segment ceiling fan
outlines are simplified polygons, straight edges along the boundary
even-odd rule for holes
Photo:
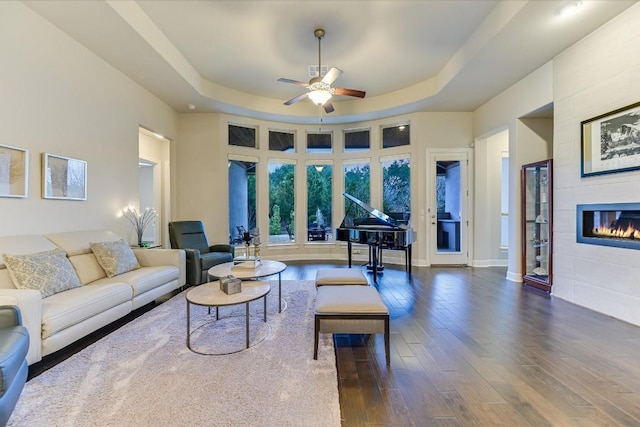
[[[333,95],[342,95],[363,98],[365,97],[366,92],[354,89],[338,88],[331,87],[331,84],[341,75],[343,71],[337,68],[332,68],[322,77],[319,75],[310,79],[308,83],[285,78],[277,79],[281,82],[290,83],[307,88],[308,92],[304,93],[285,102],[284,105],[290,105],[303,99],[308,97],[315,104],[319,106],[323,106],[325,112],[330,113],[334,111],[334,107],[329,101]],[[325,31],[321,28],[314,30],[314,35],[318,40],[318,74],[320,74],[321,66],[321,39],[325,36]]]

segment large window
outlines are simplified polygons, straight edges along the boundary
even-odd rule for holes
[[[292,153],[295,152],[294,138],[294,134],[290,132],[274,131],[269,130],[269,150],[274,151],[288,152]]]
[[[410,180],[410,157],[385,160],[381,162],[383,177],[382,175],[383,201],[383,212],[397,219],[401,219],[407,221],[410,219],[411,193]]]
[[[344,172],[344,192],[353,196],[363,202],[369,204],[370,202],[370,166],[369,162],[360,162],[356,163],[348,163],[344,165],[343,174]],[[345,205],[345,210],[349,207],[348,201]]]
[[[256,138],[256,129],[254,128],[235,125],[228,125],[228,144],[234,146],[238,146],[255,148],[257,147]]]
[[[311,165],[307,165],[307,241],[327,241],[332,239],[332,173],[333,169],[332,165],[326,164],[315,164]]]
[[[407,124],[403,124],[390,127],[382,128],[382,148],[390,148],[394,147],[410,145],[410,126]]]
[[[229,201],[228,205],[229,211],[229,239],[231,244],[235,244],[242,243],[242,232],[255,229],[257,223],[256,212],[256,162],[235,160],[229,160],[228,165]]]
[[[269,161],[269,243],[282,243],[294,241],[295,226],[295,164],[275,161]]]

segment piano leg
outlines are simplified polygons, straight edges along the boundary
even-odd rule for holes
[[[378,256],[377,256],[379,247],[374,246],[370,248],[370,252],[372,255],[372,271],[374,283],[378,284],[377,283],[378,260]]]
[[[349,241],[347,242],[348,254],[348,267],[351,268],[352,266],[352,245],[351,241]]]

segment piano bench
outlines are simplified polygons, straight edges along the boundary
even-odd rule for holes
[[[390,365],[389,326],[389,312],[375,287],[356,285],[344,285],[342,286],[323,286],[318,288],[315,310],[314,345],[314,360],[317,360],[319,333],[366,334],[384,333],[386,364]]]
[[[369,285],[367,278],[360,269],[342,268],[323,268],[316,271],[316,287],[331,285],[331,286],[338,285]]]

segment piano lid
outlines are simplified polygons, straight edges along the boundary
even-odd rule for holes
[[[408,228],[406,225],[399,222],[382,212],[374,208],[351,195],[345,192],[343,196],[358,206],[369,214],[371,218],[374,218],[378,224],[384,225],[396,228]],[[343,220],[342,226],[354,226],[354,218],[349,216],[349,213],[351,209],[351,204],[347,210],[347,214]]]

